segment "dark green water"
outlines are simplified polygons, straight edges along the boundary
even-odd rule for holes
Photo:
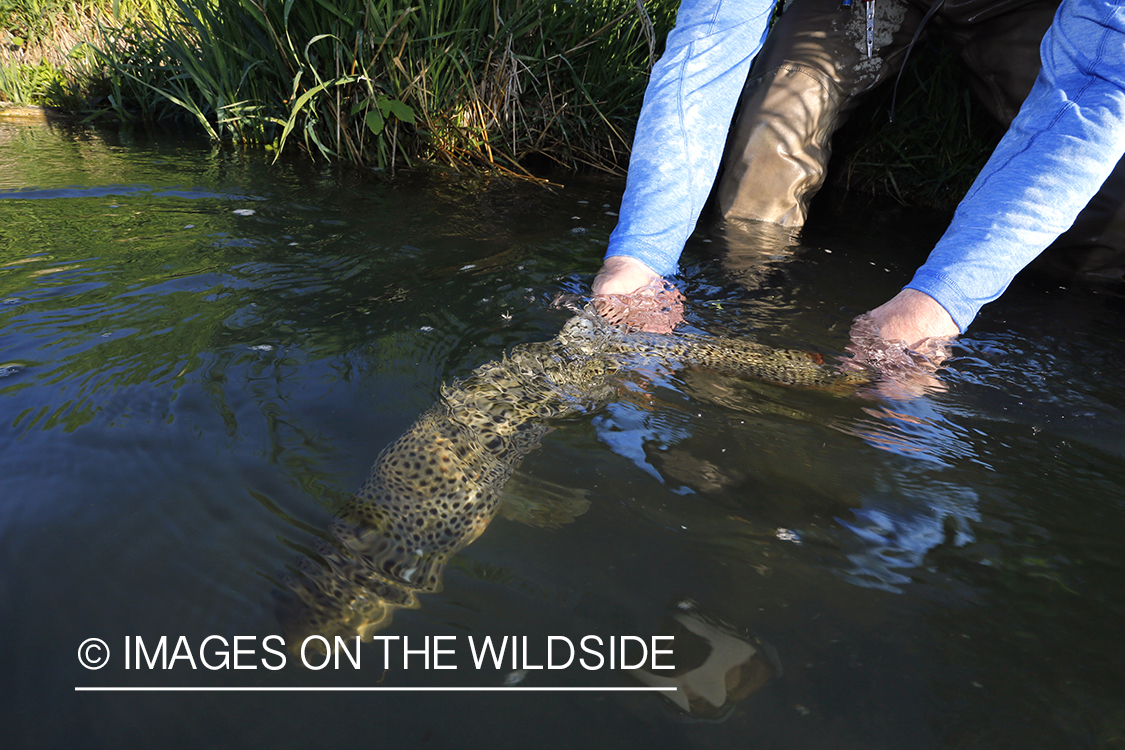
[[[654,636],[689,598],[722,646],[753,644],[755,672],[699,678],[733,698],[703,721],[651,692],[76,692],[75,687],[499,687],[630,687],[638,683],[614,670],[478,670],[461,657],[456,670],[383,668],[380,645],[362,647],[363,667],[266,669],[261,647],[241,662],[257,669],[124,668],[125,639],[200,645],[211,635],[252,645],[280,632],[273,591],[327,528],[334,508],[361,484],[374,458],[436,400],[441,386],[521,343],[551,338],[570,315],[549,305],[556,293],[586,290],[612,228],[620,183],[585,181],[554,190],[482,183],[439,174],[377,175],[262,162],[179,140],[0,126],[0,668],[5,698],[0,723],[4,747],[388,747],[1125,748],[1125,543],[1125,305],[1120,297],[1052,284],[1019,282],[957,345],[939,389],[913,399],[830,395],[657,366],[630,375],[613,403],[593,414],[559,421],[520,470],[520,484],[533,499],[548,485],[587,492],[591,508],[568,525],[548,529],[500,518],[447,569],[443,592],[421,596],[419,609],[398,611],[382,636],[447,637],[462,657],[469,637]],[[679,279],[694,330],[841,355],[852,317],[894,294],[941,231],[941,221],[894,209],[825,205],[796,248],[753,253],[741,239],[696,236]],[[84,670],[75,655],[86,638],[103,638],[110,650],[108,667]],[[741,256],[743,271],[726,272],[715,255]]]

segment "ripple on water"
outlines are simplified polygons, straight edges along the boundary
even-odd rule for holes
[[[7,363],[0,363],[0,378],[6,378],[11,377],[25,371],[28,368],[26,364],[15,362],[9,362]]]
[[[622,384],[615,403],[594,415],[559,422],[524,468],[552,483],[589,492],[590,511],[556,531],[498,521],[452,564],[446,590],[395,621],[389,634],[481,633],[640,632],[654,626],[667,603],[689,594],[774,646],[787,676],[742,699],[724,724],[695,724],[646,699],[554,701],[520,724],[511,734],[505,706],[443,698],[401,706],[403,720],[384,725],[405,747],[419,742],[415,728],[435,711],[477,724],[460,736],[468,746],[567,743],[556,727],[594,723],[624,735],[644,724],[659,744],[670,737],[719,747],[1079,746],[1112,734],[1122,670],[1119,627],[1125,522],[1122,403],[1121,318],[1097,308],[1089,326],[1060,326],[1038,307],[1007,306],[963,340],[943,377],[948,389],[906,401],[808,392],[653,366]],[[557,290],[585,293],[612,226],[613,202],[508,188],[501,198],[465,181],[385,186],[280,163],[271,172],[216,149],[137,168],[127,154],[76,140],[65,145],[95,153],[59,170],[24,168],[47,191],[85,181],[99,191],[117,180],[151,189],[0,202],[0,231],[21,240],[0,252],[0,392],[4,582],[21,616],[0,618],[0,640],[14,644],[11,675],[32,696],[74,686],[73,662],[41,657],[91,634],[272,633],[269,591],[300,549],[325,532],[334,499],[357,488],[374,457],[437,399],[440,386],[521,343],[553,337],[568,313],[545,306]],[[822,247],[742,247],[744,265],[726,272],[694,239],[681,278],[695,330],[835,354],[845,349],[849,320],[877,295],[906,280],[907,221],[881,218],[878,238],[855,223],[847,236],[820,229]],[[164,701],[158,720],[125,713],[81,728],[183,731],[171,744],[204,744],[237,725],[292,744],[294,724],[254,722],[255,705],[231,703],[216,715]],[[372,730],[363,707],[343,699],[320,706],[326,726],[348,736]],[[12,712],[30,728],[54,718],[29,697]],[[387,684],[444,682],[433,671],[390,671]],[[209,675],[216,684],[277,679],[260,671]],[[252,218],[233,213],[257,195]],[[383,680],[369,668],[347,679]],[[286,670],[295,684],[319,677]],[[79,696],[73,716],[93,715]],[[75,262],[102,276],[82,278]]]

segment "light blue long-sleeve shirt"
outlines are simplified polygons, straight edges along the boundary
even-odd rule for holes
[[[1077,215],[1095,194],[1125,152],[1125,3],[1108,0],[1064,0],[1041,44],[1042,67],[1038,79],[1015,120],[959,206],[950,227],[907,287],[926,293],[940,302],[963,333],[982,306],[1000,296],[1015,275],[1072,225]]]
[[[1016,274],[1068,228],[1125,152],[1125,3],[1112,0],[1064,0],[1041,46],[1043,65],[1037,81],[1015,121],[959,207],[950,228],[907,287],[927,293],[940,303],[963,332],[983,305],[999,297]],[[684,0],[662,58],[654,68],[638,124],[618,225],[611,236],[607,256],[630,255],[661,275],[674,274],[686,239],[692,233],[717,172],[733,111],[754,56],[762,45],[773,0]]]
[[[663,55],[653,68],[637,126],[618,225],[612,233],[607,257],[623,255],[638,259],[661,276],[674,274],[685,242],[693,230],[717,174],[732,116],[751,65],[764,40],[774,0],[684,0],[678,10],[676,25],[668,37]]]

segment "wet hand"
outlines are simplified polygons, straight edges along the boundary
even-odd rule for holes
[[[663,282],[663,278],[639,261],[627,256],[614,256],[605,260],[592,285],[593,295],[630,295],[638,290]]]
[[[913,289],[904,289],[888,302],[860,317],[857,321],[866,319],[874,334],[884,341],[902,343],[907,349],[927,355],[944,352],[944,345],[959,334],[959,329],[945,309],[929,295]]]
[[[884,377],[878,388],[879,395],[899,399],[914,397],[945,388],[934,374],[948,355],[948,345],[960,331],[944,308],[927,294],[911,289],[905,289],[885,304],[855,319],[851,332],[852,343],[848,348],[856,365],[864,365],[878,370]]]
[[[607,259],[592,284],[594,308],[613,325],[620,325],[631,331],[643,331],[659,333],[669,333],[683,321],[683,297],[678,290],[666,283],[664,279],[638,260],[623,256],[615,256]]]

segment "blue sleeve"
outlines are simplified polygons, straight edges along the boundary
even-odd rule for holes
[[[683,246],[694,227],[716,177],[731,119],[753,59],[762,46],[775,0],[683,0],[664,53],[653,69],[638,122],[618,224],[611,236],[606,257],[622,255],[634,257],[662,276],[674,274]]]
[[[1125,4],[1111,0],[1064,0],[1041,44],[1042,67],[1037,81],[1013,123],[958,208],[951,225],[907,287],[924,292],[940,302],[963,333],[983,305],[998,298],[1016,274],[1073,224],[1076,216],[1102,185],[1125,151]]]

